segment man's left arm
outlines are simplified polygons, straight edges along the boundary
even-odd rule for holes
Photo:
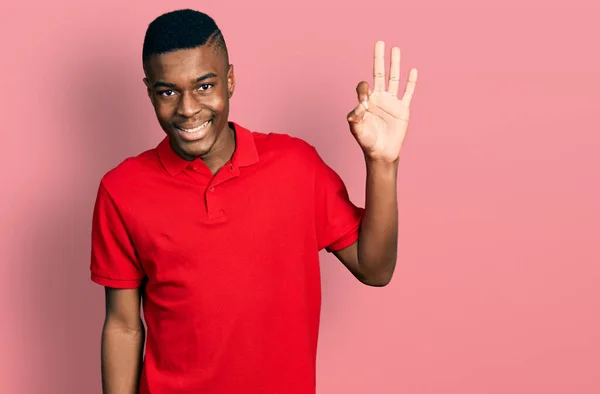
[[[366,164],[367,170],[366,187],[365,210],[361,223],[358,241],[346,248],[333,252],[336,257],[350,270],[355,277],[365,284],[373,286],[386,286],[390,281],[394,271],[397,255],[398,233],[397,175],[398,162],[389,163],[382,161],[375,161],[367,159]]]
[[[358,241],[346,248],[333,253],[361,282],[373,286],[385,286],[391,281],[397,259],[398,228],[397,176],[400,151],[407,132],[410,105],[417,81],[417,69],[411,69],[403,96],[399,100],[398,95],[400,76],[400,48],[394,47],[391,51],[390,77],[387,91],[385,88],[384,43],[380,41],[375,44],[374,65],[374,85],[372,91],[367,82],[360,82],[357,87],[359,105],[349,113],[347,118],[351,131],[364,153],[367,171],[365,209],[361,223]]]

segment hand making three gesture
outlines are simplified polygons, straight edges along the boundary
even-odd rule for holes
[[[374,58],[374,85],[372,90],[367,82],[363,81],[359,83],[356,89],[358,96],[359,103],[347,116],[351,131],[368,159],[392,162],[397,161],[406,134],[409,120],[410,104],[414,93],[417,80],[417,69],[411,69],[408,76],[408,81],[402,97],[397,97],[400,83],[400,49],[396,47],[391,48],[391,61],[389,81],[387,91],[385,87],[385,43],[379,40],[375,45]]]

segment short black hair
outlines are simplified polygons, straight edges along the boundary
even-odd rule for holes
[[[189,49],[204,45],[206,44],[212,46],[217,50],[222,50],[228,65],[229,64],[228,53],[226,45],[222,33],[213,19],[205,13],[190,9],[183,9],[169,12],[161,15],[149,24],[145,35],[142,52],[142,59],[145,72],[146,70],[146,65],[151,56],[170,52],[182,49]]]

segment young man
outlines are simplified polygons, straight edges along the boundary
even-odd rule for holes
[[[157,147],[122,162],[101,179],[93,217],[91,279],[106,287],[106,317],[102,335],[102,376],[104,393],[202,394],[313,394],[315,390],[315,368],[320,305],[319,249],[331,251],[362,283],[384,287],[392,277],[397,255],[397,211],[396,182],[399,153],[406,133],[410,103],[416,81],[416,70],[411,70],[405,94],[398,99],[400,50],[392,48],[389,87],[385,89],[383,42],[375,45],[373,90],[363,81],[357,87],[359,104],[348,115],[349,128],[363,150],[367,169],[365,210],[352,205],[341,178],[324,163],[311,145],[287,135],[252,132],[228,120],[229,104],[235,88],[234,68],[229,63],[225,42],[215,22],[205,14],[190,9],[163,14],[148,26],[143,48],[144,83],[159,122],[167,135]],[[148,338],[139,312],[142,300]]]

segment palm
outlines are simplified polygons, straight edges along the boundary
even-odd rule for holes
[[[348,119],[352,133],[367,156],[373,159],[380,159],[391,162],[395,161],[398,157],[406,135],[410,114],[409,108],[416,83],[417,75],[416,68],[410,71],[405,92],[402,98],[397,98],[400,76],[400,49],[392,48],[389,85],[385,91],[384,42],[378,42],[375,47],[374,68],[374,91],[371,90],[366,82],[361,82],[357,88],[360,104],[349,114]]]

